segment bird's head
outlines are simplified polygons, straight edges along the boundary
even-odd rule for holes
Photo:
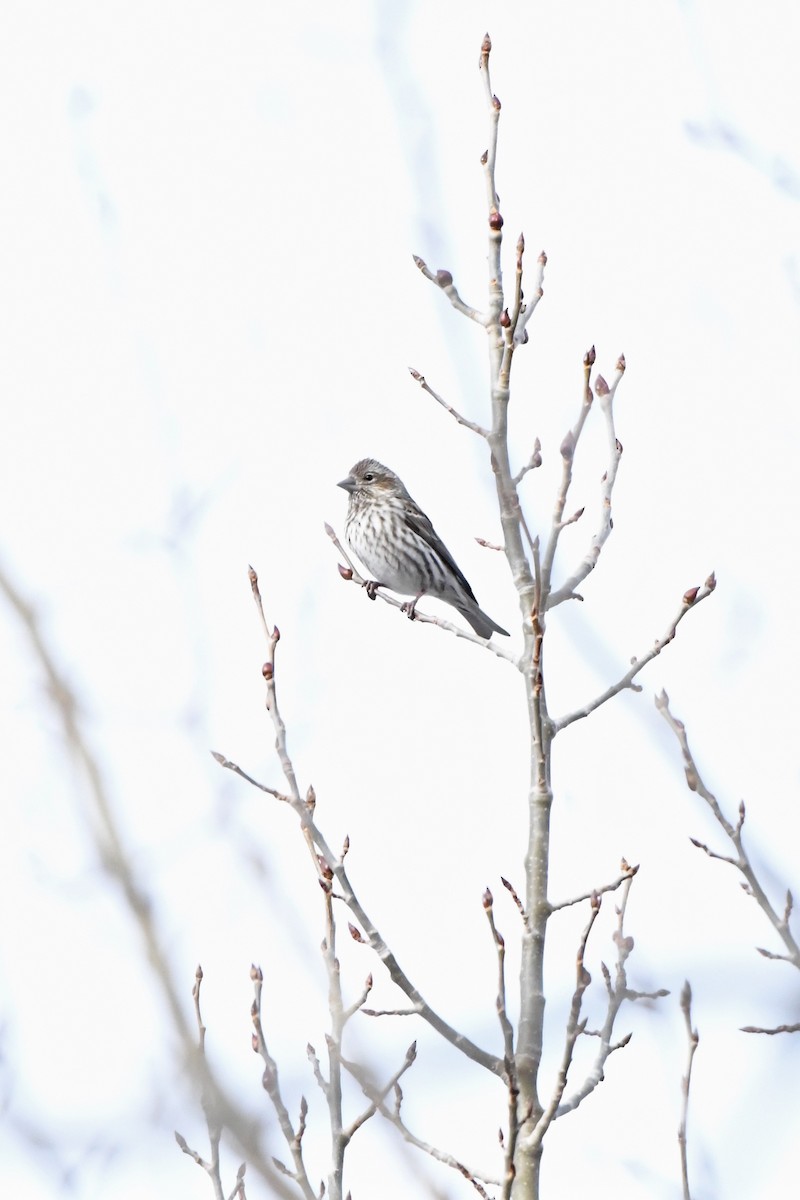
[[[388,468],[376,460],[366,457],[355,464],[346,478],[340,481],[338,485],[352,495],[359,495],[375,499],[396,493],[401,485],[397,476]]]

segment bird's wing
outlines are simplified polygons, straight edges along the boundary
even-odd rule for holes
[[[467,580],[458,567],[449,551],[435,530],[426,514],[413,501],[411,506],[406,505],[404,517],[406,525],[427,544],[431,547],[446,567],[450,570],[466,593],[469,598],[477,604],[474,594]]]

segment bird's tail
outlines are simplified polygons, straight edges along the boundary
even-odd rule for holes
[[[478,636],[489,639],[494,632],[504,636],[510,636],[507,631],[500,626],[478,607],[477,603],[469,604],[464,603],[455,606],[460,613],[467,621]]]

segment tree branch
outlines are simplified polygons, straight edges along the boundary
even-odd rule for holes
[[[793,907],[792,893],[787,889],[783,914],[778,913],[769,900],[755,872],[744,844],[743,829],[745,818],[745,802],[740,802],[738,819],[735,825],[725,817],[714,795],[705,784],[690,749],[684,724],[671,713],[667,693],[663,690],[655,699],[656,707],[673,731],[681,748],[688,788],[703,799],[734,848],[735,857],[718,854],[708,849],[704,844],[692,839],[692,843],[712,857],[733,865],[745,879],[744,889],[755,899],[786,948],[787,955],[777,955],[760,951],[765,957],[780,957],[800,971],[800,946],[792,933],[789,923]]]
[[[484,438],[488,437],[488,430],[476,423],[466,418],[431,388],[422,374],[410,367],[409,371],[413,379],[420,384],[421,388],[446,410],[461,425],[471,430]]]
[[[632,686],[633,681],[646,665],[658,656],[667,645],[674,639],[678,626],[690,610],[705,599],[715,590],[716,582],[713,572],[701,588],[691,588],[684,595],[681,607],[666,632],[641,659],[633,659],[631,667],[619,681],[612,685],[592,701],[553,722],[553,731],[554,735],[578,720],[583,719],[622,691]]]

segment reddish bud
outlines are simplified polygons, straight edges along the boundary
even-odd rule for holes
[[[262,675],[267,682],[271,682],[274,675],[274,669],[272,663],[267,662],[262,665]]]
[[[493,907],[493,896],[491,891],[488,887],[483,893],[482,902],[484,907],[487,911]]]
[[[490,213],[489,220],[490,228],[495,231],[499,231],[503,228],[504,221],[501,214],[498,211],[494,210]]]
[[[488,150],[482,153],[480,160],[481,164],[485,166],[488,161]]]
[[[709,576],[705,581],[705,587],[711,592],[715,590],[717,583],[715,574],[712,570],[712,572]]]
[[[623,448],[622,444],[619,439],[615,439],[615,445],[617,454],[621,455],[623,452]]]
[[[359,931],[352,923],[348,923],[348,930],[353,940],[360,944],[364,944],[364,939]]]
[[[254,1032],[251,1036],[251,1045],[254,1052],[258,1054],[259,1048],[259,1041],[257,1036]]]
[[[595,381],[595,393],[599,396],[604,396],[608,395],[610,390],[603,376],[598,374]]]
[[[313,812],[316,805],[316,795],[315,790],[312,784],[309,784],[307,791],[305,801],[307,808]]]
[[[343,843],[342,852],[341,858],[344,859],[349,851],[350,846],[350,842],[349,835],[346,835]]]
[[[584,365],[590,367],[594,365],[596,360],[596,352],[595,347],[593,344],[590,349],[585,354],[583,360]]]
[[[546,253],[543,249],[539,254],[537,262],[543,267],[547,265],[547,257]]]
[[[416,266],[423,271],[428,270],[425,261],[418,255],[414,254],[412,257]]]
[[[278,627],[274,626],[272,631],[271,640],[275,643],[279,642],[281,637],[280,631]]]
[[[560,447],[560,452],[564,461],[571,461],[574,455],[575,445],[575,439],[571,429],[565,436]]]
[[[251,1005],[251,1018],[257,1019],[259,1014],[258,1005],[256,1001],[254,1000]]]
[[[254,964],[251,964],[250,975],[251,980],[255,982],[263,982],[263,974],[262,969]]]
[[[365,988],[367,991],[371,991],[373,987],[373,977],[371,972],[367,977],[365,984]]]
[[[321,874],[324,878],[329,880],[332,879],[333,873],[326,861],[321,855],[317,855],[317,860]]]
[[[448,270],[442,269],[436,271],[435,282],[442,288],[446,288],[452,286],[453,282],[452,274]]]
[[[195,974],[195,978],[198,983],[202,981],[203,977],[203,973],[202,966],[198,963]]]
[[[692,605],[695,601],[700,587],[694,587],[689,589],[684,593],[683,600],[684,605],[688,607]]]
[[[484,37],[481,47],[481,59],[487,58],[491,51],[492,47],[491,39],[489,33],[487,32]]]
[[[508,310],[509,309],[505,308],[500,316],[499,321],[501,327],[506,328],[510,327],[511,321]]]
[[[424,383],[424,378],[415,368],[409,367],[409,371],[415,381],[422,383]]]
[[[624,373],[626,369],[626,360],[624,354],[620,354],[616,364],[616,368],[620,373]]]
[[[249,565],[248,570],[248,575],[251,586],[256,586],[258,581],[257,573],[253,567]]]
[[[341,564],[337,564],[338,570],[342,579],[350,581],[353,577],[353,573],[352,568],[346,567]]]
[[[521,259],[525,249],[525,243],[524,234],[522,231],[519,236],[516,248],[518,259]]]
[[[494,110],[499,112],[501,109],[501,103],[499,99],[496,95],[493,95],[492,100],[492,105]]]

